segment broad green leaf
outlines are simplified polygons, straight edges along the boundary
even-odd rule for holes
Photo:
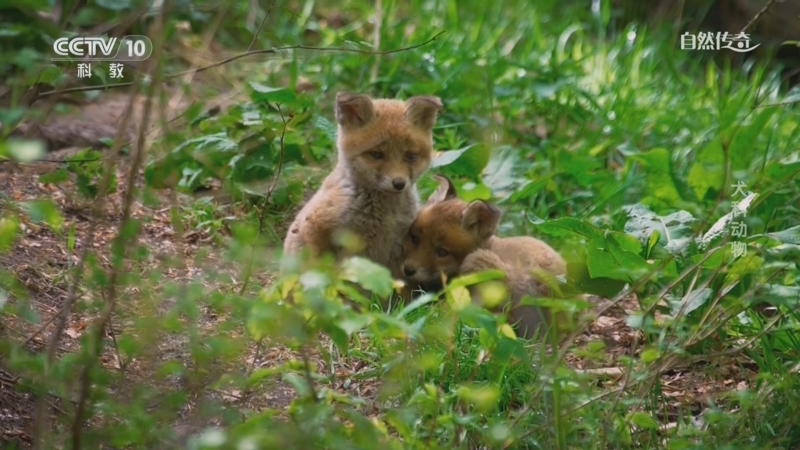
[[[657,148],[648,152],[632,157],[641,163],[646,173],[647,192],[650,196],[663,202],[671,206],[677,206],[681,201],[681,197],[673,179],[671,155],[668,150],[664,148]]]
[[[587,264],[592,278],[609,278],[628,282],[632,282],[652,270],[652,268],[642,257],[637,254],[623,250],[612,236],[608,235],[605,239],[594,239],[589,244],[587,258]]]
[[[749,253],[746,255],[736,260],[731,268],[726,275],[724,283],[726,286],[740,280],[747,275],[757,273],[761,268],[764,262],[762,258],[753,253]]]
[[[649,257],[653,250],[660,240],[661,234],[658,230],[654,230],[650,235],[647,241],[647,253],[644,257]]]
[[[467,148],[458,158],[446,166],[442,166],[442,170],[450,174],[455,174],[468,177],[476,181],[487,166],[493,151],[489,146],[482,144],[477,144]]]
[[[489,384],[473,384],[469,385],[463,385],[458,388],[456,392],[459,398],[474,406],[479,411],[486,412],[492,410],[495,406],[500,396],[500,392],[497,386]]]
[[[613,237],[615,240],[623,250],[639,255],[641,254],[642,250],[642,244],[639,239],[631,235],[614,231],[608,231],[607,234]]]
[[[475,145],[470,145],[460,149],[437,152],[432,160],[430,168],[435,168],[445,166],[451,164],[464,154],[467,151]]]
[[[483,173],[483,184],[490,188],[494,196],[500,198],[505,198],[511,196],[517,189],[523,180],[517,178],[517,172],[522,165],[520,159],[519,154],[516,150],[509,147],[502,147],[494,150]]]
[[[19,224],[16,217],[11,216],[11,217],[0,218],[0,254],[5,253],[11,250],[19,232]]]
[[[348,315],[348,317],[338,322],[338,326],[349,336],[363,329],[371,324],[374,320],[373,316],[365,314],[357,314],[353,313]]]
[[[625,232],[637,238],[642,242],[647,242],[654,232],[658,232],[661,238],[659,242],[663,241],[664,249],[671,254],[676,255],[682,254],[691,242],[695,220],[691,214],[685,211],[679,211],[663,217],[654,213],[644,205],[637,204],[632,206],[624,208],[629,218],[624,227]]]
[[[547,185],[550,180],[550,176],[536,181],[529,181],[522,185],[522,187],[511,195],[509,199],[509,203],[515,203],[521,201],[526,200],[531,197],[537,193]]]
[[[724,181],[724,158],[721,137],[718,137],[699,151],[690,170],[687,181],[697,197],[698,200],[702,200],[705,196],[709,189],[720,190]]]
[[[535,229],[546,234],[557,237],[562,237],[571,233],[577,234],[589,239],[603,238],[604,234],[603,231],[584,221],[569,217],[561,218],[547,221],[543,221],[529,214],[528,219],[533,224]]]
[[[256,82],[252,81],[249,83],[252,90],[251,97],[255,103],[264,102],[269,102],[281,104],[289,102],[293,102],[296,98],[295,92],[286,88],[274,88],[262,85]]]
[[[746,170],[750,168],[755,157],[760,157],[763,153],[755,150],[760,148],[757,139],[771,119],[780,109],[778,108],[761,108],[753,111],[752,116],[752,121],[750,124],[741,126],[733,137],[729,150],[731,168],[734,170]]]
[[[462,185],[459,191],[459,196],[463,201],[470,202],[474,200],[480,200],[489,201],[492,197],[492,192],[490,188],[481,183],[467,182]]]
[[[40,223],[43,222],[47,224],[54,232],[59,232],[64,223],[64,220],[55,204],[49,200],[35,200],[33,201],[21,203],[21,206],[25,209],[32,221]]]
[[[390,271],[386,268],[366,258],[360,257],[352,257],[345,260],[342,265],[344,279],[354,282],[383,298],[388,297],[393,291],[393,281]]]
[[[639,411],[640,412],[635,412],[630,415],[630,422],[635,426],[640,429],[649,430],[654,430],[658,428],[658,424],[656,420],[648,413]]]
[[[617,295],[625,285],[625,281],[623,281],[607,278],[595,278],[591,277],[587,264],[580,262],[567,262],[567,278],[568,284],[583,292],[593,294],[605,298],[611,298]]]
[[[680,312],[684,315],[687,315],[693,311],[706,303],[711,296],[713,292],[710,288],[702,288],[693,290],[680,299],[670,296],[668,301],[671,312],[673,316]]]
[[[800,225],[778,232],[768,233],[767,232],[767,236],[784,244],[796,245],[800,244]]]
[[[640,358],[643,363],[651,363],[659,359],[660,353],[658,349],[650,347],[642,351]]]
[[[69,178],[68,172],[66,168],[60,168],[55,171],[47,174],[39,175],[39,182],[46,184],[55,184],[57,185],[67,181]]]
[[[334,344],[342,354],[347,354],[349,349],[349,338],[348,333],[338,326],[329,322],[323,322],[322,327],[323,331],[328,335]]]

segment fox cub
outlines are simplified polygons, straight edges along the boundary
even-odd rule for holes
[[[395,277],[401,277],[402,247],[403,239],[420,206],[415,182],[430,166],[433,148],[432,131],[442,104],[438,97],[416,96],[403,101],[392,99],[373,99],[366,95],[338,93],[335,102],[335,116],[338,123],[338,159],[334,170],[327,176],[318,192],[305,204],[292,223],[284,243],[284,254],[297,254],[304,248],[317,255],[330,251],[339,259],[346,255],[336,243],[337,232],[348,231],[359,237],[364,247],[358,254],[388,268]]]
[[[404,242],[405,259],[402,268],[405,279],[427,290],[441,290],[443,279],[478,271],[497,269],[503,271],[507,277],[505,282],[511,304],[509,319],[523,337],[530,338],[543,319],[537,308],[518,304],[527,295],[549,295],[549,287],[537,280],[532,272],[535,268],[540,268],[554,275],[566,275],[566,263],[559,253],[540,240],[526,236],[502,238],[495,236],[501,215],[498,207],[482,201],[466,202],[458,198],[452,182],[447,177],[437,176],[440,186],[421,210],[412,224]],[[473,289],[473,297],[478,292]]]

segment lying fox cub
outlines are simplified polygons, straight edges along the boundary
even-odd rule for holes
[[[402,241],[420,206],[415,182],[429,168],[433,151],[432,130],[442,105],[438,97],[415,96],[405,101],[390,99],[373,99],[368,96],[341,93],[336,96],[335,114],[338,124],[338,158],[335,168],[324,181],[320,189],[303,207],[290,226],[284,244],[284,255],[298,254],[304,248],[317,255],[330,251],[339,259],[345,255],[337,244],[337,233],[348,231],[361,239],[364,248],[358,254],[388,268],[396,278],[401,278]]]
[[[402,269],[406,280],[427,290],[437,290],[442,288],[442,280],[469,273],[492,269],[504,271],[511,305],[508,317],[519,335],[530,339],[543,320],[536,307],[519,305],[524,296],[548,296],[550,290],[546,285],[538,281],[532,273],[534,269],[540,268],[554,275],[566,275],[566,263],[556,251],[540,240],[526,236],[502,238],[495,236],[501,214],[495,206],[481,201],[466,202],[458,198],[452,182],[447,177],[437,176],[440,186],[417,215],[404,241],[405,258]],[[473,298],[478,292],[472,289]]]

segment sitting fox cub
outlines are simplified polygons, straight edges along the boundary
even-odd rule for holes
[[[335,114],[338,124],[338,160],[333,172],[325,179],[320,189],[304,206],[291,224],[284,243],[284,255],[298,254],[304,248],[317,255],[331,251],[338,259],[345,255],[335,243],[336,233],[347,230],[359,237],[364,245],[360,255],[388,268],[395,277],[400,277],[403,239],[420,206],[415,182],[430,166],[432,154],[432,130],[442,105],[438,97],[415,96],[405,101],[389,99],[372,99],[368,96],[341,93],[336,96]]]
[[[549,288],[534,277],[531,270],[540,268],[554,275],[566,275],[566,263],[560,255],[543,241],[527,236],[502,238],[495,236],[501,214],[495,206],[481,201],[466,202],[459,199],[451,180],[442,176],[437,176],[440,186],[418,214],[409,231],[404,242],[405,260],[402,268],[405,279],[428,290],[439,290],[442,286],[442,279],[490,269],[498,269],[506,274],[506,287],[510,296],[511,308],[509,314],[510,321],[524,338],[530,338],[543,320],[537,308],[518,304],[527,295],[549,295]]]

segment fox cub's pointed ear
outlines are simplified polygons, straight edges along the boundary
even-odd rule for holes
[[[416,96],[409,98],[406,102],[406,106],[405,117],[408,122],[418,127],[425,129],[432,129],[436,121],[438,112],[443,106],[441,101],[438,97],[424,96]]]
[[[432,204],[457,197],[457,193],[455,187],[452,182],[448,177],[441,175],[435,175],[434,178],[438,181],[439,185],[438,189],[430,196],[427,203]]]
[[[501,213],[499,209],[493,205],[479,200],[475,200],[468,205],[466,209],[462,212],[462,226],[466,229],[477,234],[482,239],[487,239],[496,233],[500,221]]]
[[[370,97],[366,95],[360,94],[338,93],[336,97],[335,115],[338,123],[342,126],[356,128],[363,126],[371,122],[375,118],[375,113],[372,101]]]

